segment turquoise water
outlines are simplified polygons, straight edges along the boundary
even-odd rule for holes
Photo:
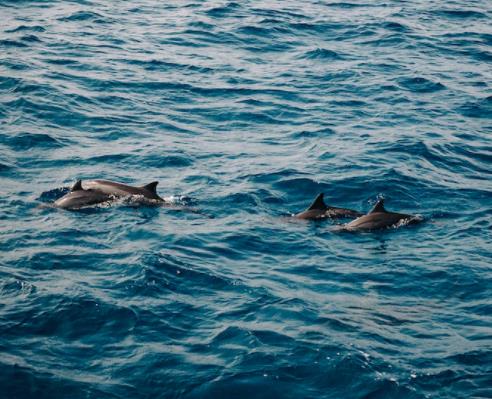
[[[208,2],[139,0],[126,2],[0,0],[0,398],[492,398],[492,88],[492,2],[483,1],[322,1]],[[379,196],[385,196],[387,209],[424,216],[420,225],[363,234],[333,232],[336,222],[295,222],[287,216],[306,208],[318,192],[325,192],[328,204],[368,211]],[[78,179],[104,178],[137,185],[159,180],[158,192],[176,207],[135,206],[125,202],[73,212],[46,207]]]

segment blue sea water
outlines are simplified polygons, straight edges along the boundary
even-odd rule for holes
[[[488,1],[393,1],[389,0],[307,1],[59,1],[0,1],[0,398],[492,398],[492,3]],[[378,196],[385,196],[387,209],[422,215],[426,221],[416,226],[359,234],[335,232],[336,222],[295,222],[288,216],[306,208],[317,193],[324,191],[329,204],[368,211]],[[46,207],[78,179],[106,178],[137,185],[159,180],[158,192],[177,207],[134,206],[125,202],[78,211],[65,211]]]

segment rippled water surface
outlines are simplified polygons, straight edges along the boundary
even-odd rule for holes
[[[204,1],[0,1],[0,398],[492,398],[492,3],[488,1]],[[289,215],[305,209],[320,191],[330,204],[368,211],[379,195],[385,197],[387,208],[425,217],[420,225],[369,233],[335,233],[336,222],[295,222]],[[137,185],[159,180],[158,192],[176,206],[167,207],[138,206],[125,202],[73,212],[47,207],[77,179],[105,178]]]

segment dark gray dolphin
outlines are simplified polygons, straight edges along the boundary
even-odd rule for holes
[[[422,220],[420,217],[413,215],[391,212],[387,211],[384,207],[384,199],[379,199],[378,201],[371,211],[367,214],[362,216],[343,226],[342,229],[347,230],[370,230],[381,229],[399,225],[401,223],[412,224]]]
[[[148,199],[149,199],[165,202],[157,193],[156,188],[159,182],[155,181],[140,187],[131,186],[121,183],[104,180],[94,180],[92,181],[83,181],[83,187],[87,190],[92,190],[116,197],[122,197],[134,195],[140,195]]]
[[[78,180],[67,194],[55,201],[54,204],[57,207],[67,209],[76,209],[91,205],[102,203],[110,200],[113,198],[111,196],[102,192],[93,190],[87,190],[82,188],[81,180]]]
[[[162,198],[157,195],[156,188],[158,182],[153,182],[141,187],[136,187],[110,181],[102,180],[84,181],[78,180],[68,193],[54,202],[54,206],[66,209],[77,209],[86,206],[93,205],[123,197],[135,195],[143,196],[144,198],[160,202],[165,202]]]
[[[357,217],[363,215],[362,213],[349,209],[327,206],[324,201],[324,194],[320,193],[316,198],[307,210],[306,210],[293,216],[298,219],[313,220],[327,218],[340,218]]]

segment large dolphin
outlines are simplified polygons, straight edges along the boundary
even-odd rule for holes
[[[84,181],[82,186],[86,189],[98,191],[115,197],[122,197],[134,195],[140,195],[148,199],[160,201],[164,201],[157,193],[156,188],[159,182],[155,181],[140,187],[131,186],[121,183],[104,180],[95,180],[91,181]]]
[[[349,209],[327,206],[324,201],[324,194],[320,193],[316,198],[307,210],[294,215],[295,218],[309,220],[314,220],[326,218],[339,218],[358,217],[363,215],[362,213]]]
[[[380,199],[369,213],[358,218],[341,227],[342,229],[351,231],[358,230],[374,230],[397,226],[402,223],[411,224],[418,222],[422,220],[420,217],[413,215],[391,212],[387,211],[384,207],[384,199]]]
[[[117,198],[126,197],[134,195],[139,195],[155,201],[164,202],[162,198],[157,195],[156,188],[158,182],[153,182],[141,187],[136,187],[127,185],[120,183],[103,180],[98,180],[83,182],[79,179],[68,193],[54,202],[55,206],[66,209],[76,209],[87,206],[106,202]]]

